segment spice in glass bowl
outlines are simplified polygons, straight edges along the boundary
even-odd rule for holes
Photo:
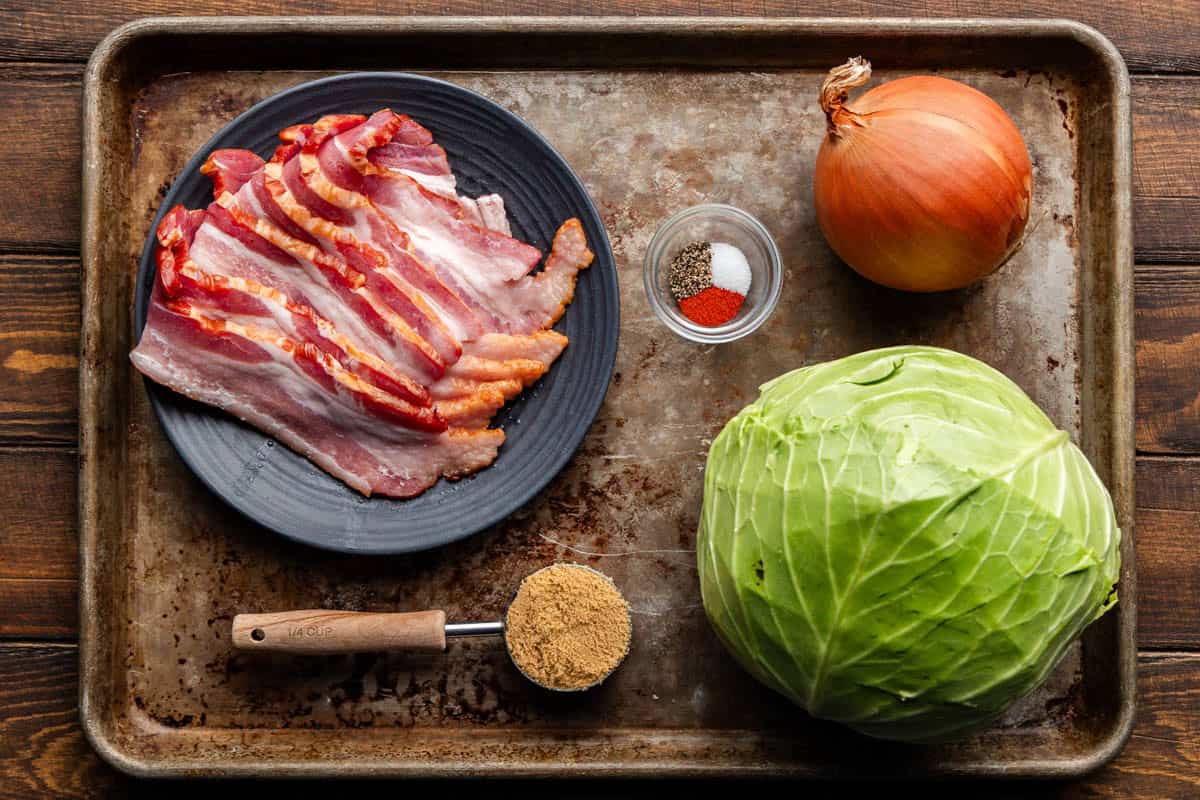
[[[720,242],[694,242],[682,248],[672,261],[669,268],[668,281],[671,293],[685,317],[696,324],[708,327],[720,326],[732,321],[744,302],[751,285],[751,270],[745,254],[735,246]]]

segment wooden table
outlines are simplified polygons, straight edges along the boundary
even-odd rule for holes
[[[933,794],[991,797],[1200,797],[1200,535],[1200,224],[1200,4],[1193,0],[1134,3],[1099,0],[859,0],[845,4],[818,0],[728,0],[724,3],[542,0],[465,0],[454,5],[436,0],[285,2],[277,0],[213,0],[200,6],[180,0],[138,0],[65,6],[51,0],[0,0],[4,24],[0,44],[0,407],[0,770],[0,798],[77,797],[179,790],[130,781],[99,761],[81,736],[76,709],[76,464],[79,303],[80,89],[83,64],[99,38],[122,21],[150,14],[231,13],[686,14],[968,16],[1071,16],[1094,26],[1115,41],[1133,73],[1135,163],[1137,358],[1137,546],[1139,581],[1139,704],[1136,730],[1121,758],[1086,781],[1062,785],[987,785],[931,788]],[[561,795],[566,787],[542,784],[521,791]],[[218,790],[240,794],[259,789],[224,783]],[[614,794],[622,785],[574,790]],[[807,795],[822,796],[833,789],[812,786]]]

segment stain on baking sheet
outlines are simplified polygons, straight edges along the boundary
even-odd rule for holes
[[[623,327],[615,375],[599,417],[567,469],[530,504],[495,529],[437,551],[402,557],[353,557],[310,550],[252,526],[211,496],[191,475],[161,434],[142,391],[131,391],[130,484],[136,494],[128,534],[128,606],[137,610],[122,634],[129,701],[146,725],[202,729],[573,729],[628,728],[766,730],[813,751],[869,744],[827,725],[796,725],[797,712],[740,670],[723,651],[699,606],[694,547],[705,455],[720,427],[770,378],[786,370],[874,347],[910,342],[948,346],[981,358],[1011,376],[1061,426],[1077,437],[1080,333],[1073,131],[1074,86],[1040,73],[944,72],[989,92],[1017,120],[1031,148],[1035,166],[1035,222],[1014,261],[976,288],[930,296],[901,295],[868,283],[836,261],[821,237],[812,212],[811,171],[825,122],[816,106],[795,101],[813,96],[814,71],[584,73],[442,73],[502,104],[538,128],[579,173],[604,216],[619,269]],[[443,607],[451,620],[497,619],[522,576],[556,559],[591,564],[612,576],[632,605],[636,640],[626,664],[597,691],[566,697],[541,692],[522,679],[495,640],[455,641],[446,656],[365,655],[341,658],[234,655],[228,640],[228,620],[236,613],[312,607],[378,611]],[[738,342],[714,348],[672,337],[650,311],[642,289],[641,259],[658,222],[698,202],[731,202],[762,220],[778,241],[786,272],[780,309],[760,331]],[[174,75],[153,83],[140,97],[132,119],[137,150],[131,207],[146,231],[170,178],[215,131],[254,103],[317,73],[244,73]],[[1069,714],[1081,660],[1077,646],[1047,685],[1005,715],[1005,727],[1040,727]]]

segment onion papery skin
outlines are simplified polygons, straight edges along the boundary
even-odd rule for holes
[[[852,108],[835,100],[826,108],[831,126],[818,154],[814,180],[815,210],[819,225],[834,252],[867,279],[892,288],[914,292],[934,292],[966,287],[996,270],[1020,247],[1029,215],[1032,192],[1032,166],[1023,138],[1010,118],[990,97],[964,84],[936,76],[916,76],[884,83],[855,99]]]

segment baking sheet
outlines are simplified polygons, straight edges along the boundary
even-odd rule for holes
[[[1117,752],[1132,713],[1132,427],[1127,80],[1107,41],[1072,23],[943,22],[500,20],[281,21],[159,20],[122,29],[99,48],[88,72],[85,171],[85,336],[81,378],[82,688],[84,726],[103,756],[139,774],[791,774],[796,775],[1077,774]],[[179,461],[154,421],[139,377],[127,367],[133,270],[150,221],[172,177],[217,128],[269,94],[324,74],[344,55],[346,68],[413,69],[477,90],[529,121],[568,159],[592,193],[607,225],[621,280],[622,328],[617,367],[605,404],[579,453],[546,491],[501,526],[465,542],[418,556],[364,559],[316,552],[254,528],[211,496]],[[938,344],[975,355],[1006,372],[1081,444],[1111,487],[1126,536],[1120,610],[1092,627],[1051,678],[990,731],[964,744],[914,749],[867,740],[799,713],[744,675],[722,651],[699,606],[694,547],[704,454],[711,439],[767,378],[807,363],[901,342]],[[876,64],[876,82],[932,68],[984,90],[1006,108],[1026,137],[1035,166],[1034,206],[1026,246],[1007,267],[976,288],[937,296],[908,296],[870,285],[837,262],[821,238],[811,210],[811,169],[825,125],[815,95],[825,69],[860,51]],[[366,610],[445,609],[450,619],[495,618],[522,575],[556,559],[589,563],[614,577],[634,608],[635,642],[628,662],[600,690],[566,698],[527,686],[495,642],[455,642],[446,656],[252,657],[232,653],[228,623],[235,612],[320,607]],[[731,202],[760,218],[776,238],[787,270],[779,310],[759,332],[735,344],[702,347],[675,337],[653,318],[641,286],[641,259],[655,227],[674,211],[699,202]],[[304,62],[318,42],[326,70]]]

